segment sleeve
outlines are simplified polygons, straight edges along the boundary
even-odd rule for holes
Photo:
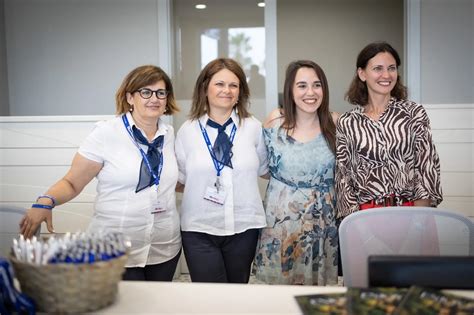
[[[104,137],[104,127],[105,121],[101,121],[96,123],[93,130],[86,138],[80,146],[77,152],[84,157],[95,162],[104,163],[105,158],[104,151],[105,146]]]
[[[348,123],[348,119],[340,118],[337,124],[336,133],[336,165],[335,180],[336,202],[336,218],[342,218],[356,211],[358,211],[359,207],[355,190],[353,177],[354,175],[354,171],[352,166],[352,162],[354,158],[350,139],[347,135],[348,133],[348,129],[346,125]]]
[[[185,184],[186,180],[186,155],[182,141],[183,135],[183,127],[181,127],[177,134],[175,142],[175,152],[178,165],[178,180],[181,184]]]
[[[269,170],[268,167],[268,154],[264,139],[263,130],[261,126],[260,125],[258,136],[257,145],[256,149],[260,164],[259,165],[258,175],[261,176],[267,174]]]
[[[414,156],[415,178],[414,199],[430,199],[433,206],[437,206],[443,199],[440,178],[440,161],[432,137],[429,119],[424,109],[420,104],[415,114],[414,118],[415,122],[415,149]]]

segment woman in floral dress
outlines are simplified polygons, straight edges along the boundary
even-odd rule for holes
[[[290,63],[286,73],[283,108],[274,110],[265,123],[264,135],[269,157],[270,181],[266,192],[265,203],[267,226],[261,231],[254,265],[257,279],[272,284],[330,285],[337,284],[337,259],[338,237],[334,214],[335,202],[334,186],[335,150],[335,125],[338,115],[329,111],[329,96],[327,80],[323,70],[313,61],[300,60]]]

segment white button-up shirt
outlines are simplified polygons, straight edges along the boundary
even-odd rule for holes
[[[138,182],[142,156],[123,124],[121,116],[107,121],[97,123],[96,127],[79,148],[79,154],[88,159],[104,165],[97,176],[97,193],[93,217],[89,226],[90,231],[104,230],[121,232],[131,239],[131,251],[126,267],[142,267],[146,265],[162,263],[175,257],[181,248],[181,241],[179,223],[179,217],[176,207],[175,191],[178,175],[178,171],[176,159],[174,152],[174,134],[172,126],[165,124],[161,119],[155,138],[164,134],[163,158],[164,162],[158,190],[158,198],[166,203],[166,212],[151,214],[151,209],[157,194],[156,186],[152,186],[135,193]],[[131,126],[135,124],[131,115],[127,112],[127,117]],[[147,147],[140,144],[143,151],[147,153]]]
[[[198,120],[188,120],[182,125],[177,134],[175,147],[179,170],[179,182],[185,185],[181,209],[181,230],[186,231],[193,231],[222,236],[240,233],[253,228],[261,228],[266,226],[265,215],[258,185],[258,176],[268,173],[268,166],[267,153],[263,138],[261,123],[255,118],[251,117],[244,119],[240,125],[235,111],[230,115],[237,129],[233,143],[232,169],[226,166],[222,169],[220,182],[226,193],[225,205],[220,205],[204,199],[205,192],[207,187],[213,187],[216,180],[217,173],[199,125]],[[208,115],[204,115],[199,120],[207,132],[212,144],[214,143],[218,133],[217,129],[207,126]],[[230,124],[225,130],[229,137],[234,124]]]

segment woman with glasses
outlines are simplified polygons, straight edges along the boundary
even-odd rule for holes
[[[244,72],[238,63],[231,59],[222,58],[209,62],[201,72],[195,84],[190,119],[183,124],[177,134],[175,147],[179,168],[179,182],[184,190],[181,212],[181,224],[183,247],[192,282],[214,282],[247,283],[250,275],[250,266],[254,257],[259,229],[265,226],[265,216],[257,181],[258,176],[267,173],[267,155],[263,139],[261,123],[248,112],[249,90]]]
[[[116,94],[116,109],[117,117],[105,122],[99,122],[80,147],[67,174],[37,199],[20,223],[20,232],[29,238],[40,225],[42,221],[46,221],[48,230],[53,233],[52,211],[55,206],[68,202],[78,195],[93,178],[97,178],[97,195],[94,207],[94,214],[89,227],[92,232],[106,231],[121,232],[130,240],[131,245],[124,280],[172,281],[181,249],[181,240],[179,228],[179,218],[175,202],[175,189],[178,176],[177,162],[174,152],[174,134],[172,126],[167,124],[160,118],[164,115],[171,115],[179,110],[176,104],[170,79],[161,68],[151,65],[145,65],[132,70],[124,79]]]

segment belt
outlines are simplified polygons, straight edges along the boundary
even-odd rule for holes
[[[296,189],[300,189],[313,188],[318,186],[319,185],[323,184],[324,183],[318,184],[315,183],[311,184],[306,182],[302,182],[296,183],[292,182],[274,174],[270,173],[271,178],[272,177],[278,181],[288,186],[292,187]]]
[[[400,196],[399,196],[392,195],[384,197],[375,199],[365,203],[359,205],[360,210],[383,207],[394,206],[414,206],[414,202]]]

